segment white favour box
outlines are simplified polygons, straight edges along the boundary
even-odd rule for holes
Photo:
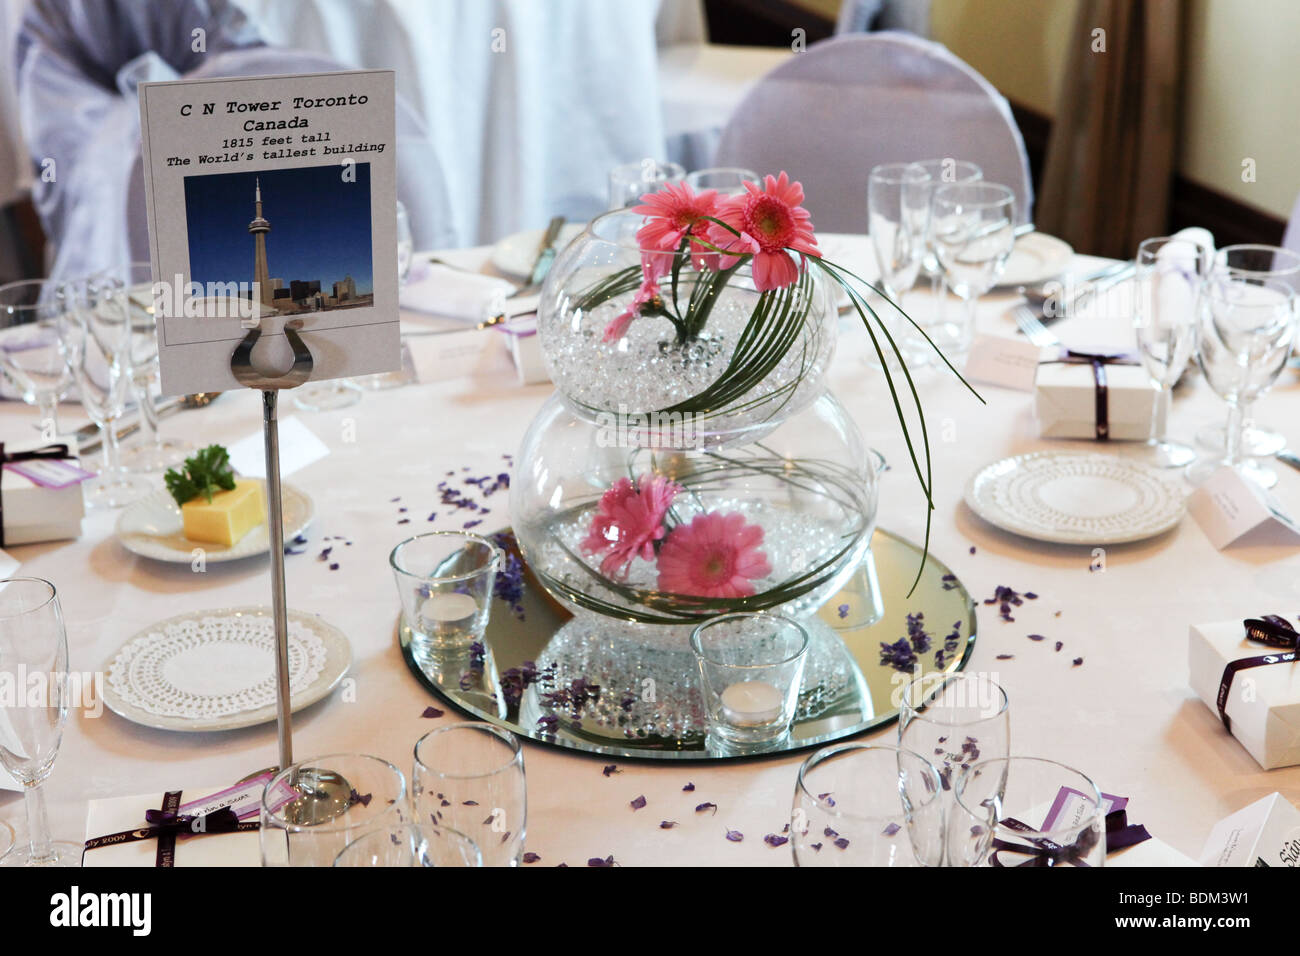
[[[1082,362],[1078,364],[1042,363],[1037,370],[1034,391],[1034,409],[1041,437],[1096,439],[1097,388],[1091,363]],[[1167,395],[1152,384],[1149,376],[1141,365],[1107,364],[1105,368],[1109,432],[1109,440],[1147,440],[1151,432],[1152,417],[1158,401],[1168,405]]]
[[[228,867],[257,867],[262,864],[258,829],[248,831],[180,836],[175,840],[175,866]],[[89,801],[85,840],[90,840],[128,832],[147,830],[146,811],[163,807],[164,793]],[[83,852],[82,867],[153,867],[157,865],[158,841],[155,836],[143,839],[118,841]],[[195,798],[216,797],[216,802],[225,803],[219,796],[236,788],[208,787],[182,791],[182,800],[188,802]],[[256,797],[251,790],[242,806],[246,809]]]
[[[537,329],[537,317],[533,314],[512,319],[496,327],[504,336],[521,385],[529,385],[549,382],[550,380],[543,357]]]
[[[1300,866],[1300,811],[1276,791],[1220,821],[1213,829],[1200,856],[1201,865],[1208,867]]]
[[[1227,697],[1226,710],[1231,726],[1231,733],[1265,770],[1300,764],[1300,663],[1292,661],[1240,670],[1235,675]],[[1191,626],[1189,638],[1189,667],[1191,687],[1217,717],[1217,700],[1222,675],[1230,661],[1285,652],[1281,649],[1246,640],[1243,620]]]
[[[0,494],[3,506],[3,545],[8,546],[76,538],[81,535],[81,522],[84,515],[84,499],[81,485],[76,483],[55,489],[41,486],[25,476],[6,468],[0,467]],[[77,464],[76,459],[67,459],[70,464]]]
[[[1185,867],[1200,867],[1202,864],[1180,852],[1157,838],[1153,837],[1133,846],[1107,854],[1105,864],[1106,868]]]

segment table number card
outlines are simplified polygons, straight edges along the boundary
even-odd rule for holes
[[[250,78],[226,78],[141,84],[139,91],[146,200],[163,391],[166,395],[236,388],[229,358],[248,329],[262,322],[263,337],[253,352],[254,366],[265,373],[285,371],[293,357],[282,328],[290,320],[301,322],[302,338],[314,356],[313,380],[391,371],[401,367],[397,291],[394,75],[391,71],[359,71]]]

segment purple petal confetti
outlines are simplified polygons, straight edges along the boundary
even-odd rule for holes
[[[444,717],[445,712],[438,708],[431,706],[425,708],[421,716],[424,718],[433,719]]]
[[[890,822],[881,833],[887,837],[891,837],[898,833],[901,829],[900,825],[894,822]]]
[[[1029,640],[1037,642],[1045,641],[1045,636],[1040,634],[1027,634]]]
[[[676,821],[669,821],[665,820],[660,822],[659,827],[661,829],[672,829],[678,825]]]
[[[616,866],[613,854],[606,858],[590,858],[587,862],[587,867],[600,868],[610,868]]]
[[[766,834],[763,839],[766,844],[773,847],[779,847],[788,843],[788,837],[782,835],[772,834]]]
[[[726,832],[726,839],[731,842],[742,842],[744,838],[742,833],[740,831],[728,829]]]
[[[832,807],[836,806],[835,800],[833,799],[832,792],[825,792],[827,793],[818,794],[817,799],[825,803],[828,807]]]
[[[712,810],[713,814],[716,815],[718,808],[717,804],[709,802],[699,804],[695,808],[695,812],[698,813],[708,810]]]
[[[1082,665],[1084,659],[1081,657],[1075,657],[1072,662],[1072,666],[1077,667]]]
[[[629,802],[634,812],[645,807],[647,803],[646,799],[644,795],[641,795]]]
[[[840,604],[837,608],[837,612],[840,619],[845,619],[848,615],[850,609],[848,604]]]
[[[688,782],[682,789],[683,792],[692,792],[696,789],[694,784],[692,782]]]
[[[999,654],[995,656],[997,660],[1009,660],[1014,658],[1014,654]]]
[[[523,854],[522,860],[524,864],[532,864],[540,861],[541,859],[539,854],[530,851]]]
[[[602,770],[603,776],[608,777],[614,774],[623,772],[618,769],[617,765],[612,764],[610,765],[605,765]]]
[[[1059,653],[1062,649],[1064,645],[1062,641],[1055,641],[1055,651]]]
[[[809,844],[812,849],[817,852],[821,851],[823,844],[820,842]]]
[[[834,845],[841,850],[846,849],[849,845],[850,841],[846,838],[840,837],[834,841]]]

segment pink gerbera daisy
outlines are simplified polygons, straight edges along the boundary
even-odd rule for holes
[[[714,215],[718,200],[716,190],[706,190],[696,193],[687,183],[669,183],[659,191],[642,195],[641,204],[633,207],[631,211],[649,217],[637,233],[638,243],[643,250],[675,251],[688,233],[701,234],[709,224],[707,217]]]
[[[753,253],[752,272],[756,288],[761,291],[785,287],[797,280],[799,269],[788,249],[820,258],[810,214],[801,205],[805,196],[800,183],[791,181],[783,170],[778,177],[766,176],[762,188],[751,182],[744,182],[746,194],[725,199],[718,204],[714,217],[741,233],[736,234],[716,223],[711,224],[707,234],[709,239],[720,248],[737,253]],[[723,268],[735,264],[736,256],[723,257]]]
[[[622,578],[634,557],[654,560],[654,543],[665,537],[664,519],[680,486],[666,477],[643,475],[635,485],[629,478],[621,478],[602,496],[588,533],[579,546],[585,553],[592,554],[608,551],[601,564],[601,573],[610,578]]]
[[[657,277],[649,274],[644,274],[642,283],[628,308],[611,320],[604,330],[602,340],[606,343],[615,342],[624,336],[633,319],[639,316],[645,306],[654,302],[659,296]]]
[[[761,526],[747,523],[740,513],[721,514],[716,512],[696,516],[689,525],[678,525],[665,540],[658,557],[658,584],[660,589],[667,592],[713,598],[738,598],[755,594],[751,581],[769,575],[772,569],[764,552],[759,550],[764,534]]]

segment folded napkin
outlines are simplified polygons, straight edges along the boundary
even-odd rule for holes
[[[432,264],[413,277],[401,291],[400,303],[403,308],[473,322],[483,321],[495,307],[502,308],[506,297],[515,291],[514,286],[506,280],[482,274],[468,272],[440,264]]]

